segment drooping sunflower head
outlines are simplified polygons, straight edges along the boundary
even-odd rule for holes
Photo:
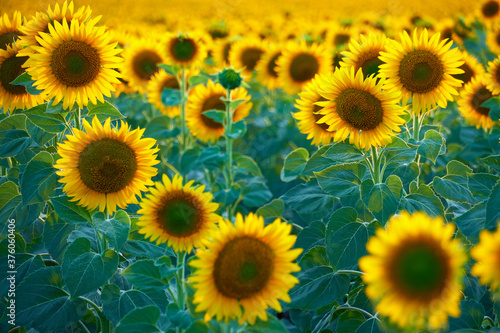
[[[294,118],[298,120],[297,126],[298,126],[300,132],[308,135],[307,140],[312,139],[311,144],[316,145],[322,144],[327,145],[334,139],[335,133],[334,131],[328,131],[330,126],[325,123],[317,123],[324,116],[318,112],[323,108],[315,103],[320,102],[328,101],[318,93],[319,87],[318,82],[325,79],[324,75],[322,76],[317,76],[304,86],[303,90],[299,93],[299,97],[296,101],[295,107],[300,111],[293,114]]]
[[[488,65],[486,77],[488,89],[492,92],[492,94],[496,95],[500,94],[500,55],[498,58],[493,61],[488,63]]]
[[[194,181],[190,181],[183,186],[183,178],[177,174],[171,179],[165,174],[162,178],[162,183],[156,181],[155,185],[141,202],[138,214],[142,214],[137,224],[140,228],[138,233],[145,234],[146,238],[151,237],[149,241],[159,244],[167,242],[169,246],[178,252],[185,251],[190,252],[195,248],[203,248],[213,232],[217,230],[216,224],[223,219],[215,213],[218,207],[217,203],[211,202],[213,195],[205,190],[205,185],[197,187],[193,186]]]
[[[364,79],[361,68],[356,73],[353,67],[344,67],[336,70],[333,74],[322,77],[318,84],[319,94],[327,101],[315,103],[323,108],[319,112],[322,116],[315,123],[328,125],[328,131],[335,131],[334,141],[340,142],[348,138],[350,143],[367,150],[374,146],[384,146],[391,142],[394,135],[400,131],[400,127],[405,121],[400,117],[404,112],[402,107],[398,105],[400,97],[399,91],[382,90],[383,80],[378,81],[374,76]]]
[[[103,27],[99,28],[94,26],[91,22],[80,24],[78,20],[72,20],[70,26],[64,17],[62,25],[56,21],[53,26],[49,24],[50,35],[42,31],[37,39],[42,46],[31,46],[35,53],[31,53],[27,71],[35,82],[36,89],[43,90],[49,98],[54,98],[54,105],[62,100],[64,109],[71,108],[76,102],[80,108],[87,105],[89,101],[93,104],[97,104],[97,100],[104,102],[103,95],[109,97],[114,89],[111,83],[119,83],[118,79],[120,75],[114,68],[118,67],[121,60],[117,55],[122,51],[115,48],[116,43],[110,43],[110,37]]]
[[[462,294],[462,278],[464,274],[463,266],[468,261],[464,250],[460,245],[460,241],[452,239],[456,227],[452,224],[443,224],[442,217],[432,218],[422,212],[412,213],[402,212],[400,216],[395,216],[388,222],[387,229],[379,229],[375,236],[371,237],[367,244],[368,256],[362,257],[359,261],[360,269],[365,273],[362,278],[367,285],[366,293],[369,298],[377,302],[376,310],[401,327],[411,328],[415,331],[419,329],[438,329],[447,323],[449,316],[458,317],[460,313],[459,305]]]
[[[200,35],[195,33],[190,33],[188,34],[173,34],[167,37],[165,43],[166,53],[169,63],[175,65],[182,67],[200,66],[207,56],[207,50],[205,44],[202,40]]]
[[[131,46],[123,52],[123,56],[124,60],[123,64],[120,68],[124,79],[128,81],[130,86],[136,91],[140,93],[146,93],[148,83],[155,74],[160,70],[158,65],[166,62],[166,56],[160,44],[150,39],[139,39],[131,42]]]
[[[0,16],[0,50],[6,50],[8,45],[10,45],[17,41],[23,34],[20,30],[21,26],[22,26],[23,20],[21,13],[17,11],[15,11],[12,18],[12,22],[7,14]]]
[[[353,66],[355,70],[362,69],[365,78],[373,75],[378,77],[379,67],[383,62],[379,58],[381,52],[386,50],[386,43],[387,39],[383,33],[372,33],[367,36],[362,34],[359,36],[359,40],[355,40],[351,39],[349,43],[349,51],[343,52],[344,57],[340,63],[340,67]]]
[[[486,230],[482,230],[480,234],[480,242],[471,251],[471,256],[477,263],[471,268],[471,273],[479,278],[482,285],[490,285],[492,290],[496,290],[500,288],[500,223],[495,232]]]
[[[253,324],[258,316],[262,320],[267,320],[266,310],[269,306],[279,312],[282,310],[279,300],[290,302],[288,292],[298,281],[291,273],[299,271],[300,267],[293,262],[303,249],[291,249],[295,242],[296,236],[290,234],[291,226],[277,218],[272,224],[264,227],[264,218],[251,213],[244,219],[242,215],[238,213],[235,224],[225,221],[221,222],[219,226],[220,230],[207,245],[206,249],[196,251],[197,258],[189,264],[197,269],[189,279],[195,288],[194,302],[197,306],[196,311],[206,311],[205,320],[209,321],[213,316],[218,320],[227,320],[239,318],[239,324],[246,322]]]
[[[456,79],[451,75],[464,73],[459,67],[463,64],[460,53],[457,48],[451,49],[453,41],[440,40],[440,33],[434,34],[430,39],[426,28],[419,35],[415,29],[412,40],[406,31],[400,34],[401,42],[393,42],[386,52],[381,52],[381,60],[385,63],[379,66],[379,72],[382,76],[387,78],[384,89],[402,91],[403,106],[411,99],[413,112],[418,114],[433,108],[437,105],[445,109],[448,101],[453,101],[453,95],[458,95],[456,88],[461,86],[461,81]]]
[[[58,145],[58,153],[61,157],[56,163],[55,168],[61,169],[55,173],[63,177],[58,181],[64,184],[63,191],[80,205],[92,210],[98,207],[101,212],[106,209],[111,213],[116,211],[116,206],[124,209],[130,203],[138,203],[136,196],[140,196],[142,191],[148,191],[146,186],[154,184],[151,179],[158,173],[154,165],[158,164],[156,152],[160,149],[153,148],[157,141],[149,138],[141,138],[144,131],[140,129],[130,130],[128,125],[122,121],[120,128],[111,128],[111,121],[108,117],[103,126],[95,116],[91,125],[83,119],[84,131],[73,129],[75,135],[68,135],[64,143]]]
[[[243,69],[242,74],[246,81],[249,81],[252,77],[253,71],[261,57],[265,53],[265,49],[261,40],[256,37],[246,37],[234,42],[231,46],[229,53],[229,61],[231,66],[237,70]]]
[[[189,130],[193,136],[204,142],[214,142],[220,138],[224,132],[224,125],[205,115],[204,112],[214,110],[225,111],[225,105],[221,98],[226,96],[226,90],[218,83],[214,83],[210,79],[206,85],[200,84],[194,87],[190,93],[188,99],[186,106],[186,123]],[[253,105],[250,101],[251,96],[247,94],[246,88],[239,87],[231,91],[231,101],[243,100],[233,111],[233,122],[237,122],[243,120],[249,113]]]
[[[495,123],[489,115],[490,108],[482,106],[482,104],[495,95],[492,92],[488,87],[488,81],[486,75],[482,75],[472,79],[467,85],[466,84],[460,94],[460,98],[458,101],[459,109],[462,115],[471,125],[475,125],[476,128],[491,129]]]
[[[305,84],[309,82],[314,78],[316,74],[326,74],[332,71],[331,63],[332,63],[329,53],[320,45],[315,43],[309,46],[304,40],[299,43],[289,42],[284,49],[282,56],[278,57],[276,71],[277,71],[280,84],[283,90],[289,94],[295,94],[299,92]]]
[[[256,66],[257,73],[256,75],[259,82],[269,90],[273,90],[279,87],[279,82],[277,68],[277,61],[282,54],[281,46],[278,44],[270,44],[266,49],[266,51],[259,61]]]
[[[14,43],[7,46],[5,50],[0,49],[0,108],[3,108],[4,113],[18,109],[32,108],[37,105],[44,103],[45,98],[45,94],[36,95],[32,95],[27,92],[24,86],[20,85],[13,85],[10,83],[20,75],[25,72],[23,65],[29,57],[18,57],[19,47]]]
[[[500,1],[498,0],[485,0],[480,4],[478,13],[478,17],[483,24],[489,25],[494,24],[500,17]]]
[[[453,75],[453,77],[457,79],[462,81],[464,85],[468,83],[475,77],[484,74],[485,70],[482,64],[478,62],[476,58],[469,54],[465,51],[462,51],[462,58],[464,62],[459,68],[463,70],[463,73]]]

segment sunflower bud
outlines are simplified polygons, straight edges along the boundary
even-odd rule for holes
[[[232,90],[240,86],[242,79],[239,73],[237,72],[233,69],[224,69],[223,71],[218,74],[218,78],[221,85],[226,89]]]

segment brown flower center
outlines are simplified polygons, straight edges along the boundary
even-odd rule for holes
[[[70,40],[71,41],[65,41],[56,48],[53,52],[51,64],[52,72],[59,82],[66,86],[73,87],[77,87],[84,86],[91,82],[96,78],[100,71],[100,58],[98,52],[86,42]]]
[[[277,54],[272,57],[268,63],[267,67],[268,73],[272,76],[276,78],[278,77],[278,74],[275,69],[276,67],[276,63],[277,59],[281,56],[281,52],[278,52]]]
[[[474,76],[474,72],[472,68],[466,63],[465,63],[458,67],[464,71],[465,72],[461,74],[457,74],[451,75],[455,78],[459,80],[463,81],[463,85],[464,85],[471,81],[472,77]]]
[[[8,45],[14,43],[18,38],[19,40],[19,36],[23,36],[25,34],[23,34],[18,31],[10,31],[12,32],[7,32],[0,35],[0,49],[6,50]]]
[[[9,93],[15,95],[20,95],[27,94],[25,87],[21,85],[12,85],[11,82],[15,80],[18,76],[24,73],[25,71],[22,66],[29,57],[18,57],[14,54],[7,58],[0,64],[0,83],[5,90]]]
[[[350,39],[350,35],[342,33],[338,33],[340,34],[336,34],[334,38],[334,45],[337,47],[342,45],[348,43]]]
[[[372,75],[377,75],[379,71],[379,66],[384,63],[378,58],[380,54],[378,50],[370,50],[360,55],[360,56],[356,65],[356,72],[360,67],[365,78],[366,78]]]
[[[423,94],[431,91],[438,87],[443,78],[443,67],[439,57],[429,51],[423,50],[415,50],[405,55],[400,64],[399,71],[400,80],[405,88],[414,93],[418,93]]]
[[[245,66],[247,70],[252,71],[255,67],[263,52],[261,49],[255,48],[249,48],[245,50],[244,50],[241,56],[241,60],[244,67]]]
[[[482,8],[482,12],[484,16],[484,17],[489,18],[495,17],[499,12],[500,10],[500,5],[498,1],[492,0],[494,1],[489,1],[484,4]]]
[[[325,123],[317,123],[320,119],[324,117],[324,116],[325,115],[317,113],[324,107],[314,104],[314,107],[312,111],[315,119],[316,125],[320,127],[324,130],[327,131],[329,127],[330,126]],[[321,96],[320,96],[318,100],[315,102],[320,102],[327,101],[327,99],[326,99]]]
[[[319,67],[319,63],[317,59],[312,54],[303,53],[296,56],[292,61],[290,67],[290,74],[293,80],[300,83],[308,81],[312,79],[318,73]]]
[[[159,224],[168,234],[178,237],[188,237],[191,235],[196,233],[201,228],[202,216],[200,212],[199,205],[193,197],[182,192],[180,192],[172,197],[166,198],[162,204],[160,209],[158,210],[157,217]]]
[[[159,69],[157,66],[157,64],[161,63],[161,57],[157,53],[153,51],[145,50],[136,55],[132,62],[133,71],[138,77],[145,81],[149,81],[150,79]]]
[[[490,90],[489,90],[485,87],[481,87],[481,88],[477,90],[475,94],[473,95],[471,103],[473,108],[479,113],[486,116],[490,116],[489,115],[490,108],[485,107],[481,106],[482,104],[492,97],[492,94]]]
[[[203,112],[211,110],[218,110],[225,111],[225,105],[221,98],[225,96],[222,94],[218,94],[208,97],[204,102],[202,108],[201,119],[205,126],[212,129],[219,129],[223,128],[223,124],[219,123],[203,114]]]
[[[348,88],[343,90],[337,98],[336,103],[337,112],[340,118],[356,129],[361,130],[369,130],[374,129],[382,122],[383,114],[383,108],[379,99],[378,99],[370,93],[366,91],[354,88]]]

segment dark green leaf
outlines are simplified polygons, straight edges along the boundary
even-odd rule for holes
[[[182,97],[180,92],[178,89],[174,89],[164,88],[162,92],[161,97],[162,102],[165,106],[170,107],[176,106],[182,104]]]
[[[4,131],[0,135],[0,157],[11,157],[15,156],[20,153],[21,153],[33,144],[33,140],[26,131],[22,130],[12,129]]]
[[[118,324],[115,330],[116,333],[128,333],[132,332],[151,333],[156,333],[161,331],[156,324],[160,317],[160,309],[155,305],[148,305],[148,306],[137,308],[129,312]]]
[[[323,146],[312,155],[307,162],[305,167],[302,173],[302,176],[306,176],[313,175],[313,172],[317,172],[325,169],[334,162],[328,158],[324,157],[323,154],[326,153],[331,146]]]
[[[368,242],[369,234],[367,227],[362,223],[356,222],[355,220],[338,228],[338,222],[331,218],[326,233],[326,247],[328,256],[330,263],[334,270],[349,269],[355,269],[359,258],[366,254],[365,244]]]
[[[269,203],[259,208],[256,212],[256,214],[261,216],[265,218],[270,217],[282,217],[282,216],[284,209],[284,204],[282,200],[278,199],[274,199]]]
[[[55,213],[51,213],[47,218],[45,222],[43,233],[43,242],[45,247],[49,253],[54,259],[60,263],[64,252],[68,245],[68,238],[72,232],[76,229],[76,225],[66,224],[63,220],[56,218]]]
[[[398,201],[401,197],[403,193],[403,185],[401,179],[396,175],[390,175],[385,182],[385,183],[389,188]]]
[[[146,260],[140,260],[133,263],[120,273],[122,275],[132,284],[136,287],[142,289],[153,289],[164,290],[168,284],[168,280],[162,275],[162,267],[155,265],[153,260],[148,259]]]
[[[43,92],[42,91],[37,89],[33,85],[36,81],[32,79],[30,75],[26,72],[24,72],[24,73],[20,75],[13,81],[9,84],[15,85],[19,85],[24,86],[27,92],[31,95],[38,95]]]
[[[109,118],[112,120],[125,118],[116,107],[111,104],[107,101],[104,101],[104,103],[97,101],[97,104],[95,105],[91,103],[88,104],[87,107],[89,111],[88,116],[89,117],[96,115],[98,119],[102,122]]]
[[[105,236],[109,243],[109,247],[119,252],[127,240],[129,234],[130,228],[130,219],[127,213],[122,210],[118,210],[115,214],[112,219],[106,219],[104,213],[99,212],[95,214],[93,219],[95,228]]]
[[[358,149],[352,145],[344,143],[335,143],[322,155],[331,160],[335,163],[339,163],[343,164],[345,163],[354,162],[366,159],[366,156]]]
[[[356,333],[380,333],[385,332],[385,329],[382,327],[382,329],[380,328],[381,324],[379,320],[376,318],[371,318],[367,320],[356,330]]]
[[[57,134],[65,130],[65,121],[63,117],[59,114],[54,114],[46,113],[46,105],[42,104],[28,110],[24,112],[24,113],[32,123],[47,132]]]
[[[263,177],[262,173],[256,161],[251,158],[251,157],[239,154],[233,154],[233,158],[239,170],[245,171],[251,174],[252,176],[257,177]]]
[[[492,190],[489,198],[486,205],[486,215],[485,228],[492,230],[500,220],[500,184],[497,184]]]
[[[500,97],[492,97],[480,105],[483,107],[488,108],[490,109],[488,113],[489,116],[493,121],[498,122],[500,121]]]
[[[225,111],[217,110],[209,110],[203,112],[203,115],[213,120],[218,123],[224,124],[225,119],[226,117],[226,113]]]
[[[243,136],[246,132],[247,129],[244,121],[243,120],[232,124],[231,131],[232,132],[224,132],[224,135],[230,138],[235,139],[236,139]]]
[[[366,175],[367,170],[365,165],[360,163],[349,163],[351,164],[336,165],[319,172],[314,172],[320,186],[324,191],[335,197],[339,198],[359,193],[360,189],[360,185],[363,179]]]
[[[318,246],[313,247],[308,251],[304,254],[300,260],[300,265],[302,270],[307,270],[315,267],[322,266],[329,266],[329,260],[326,252],[326,248],[323,246],[318,245]],[[315,223],[321,223],[320,221]]]
[[[397,137],[393,137],[392,142],[384,148],[386,156],[386,163],[395,162],[402,165],[411,163],[415,158],[417,150],[409,146],[406,142],[401,139]]]
[[[252,325],[245,325],[242,329],[237,332],[242,333],[288,333],[288,330],[283,326],[282,322],[272,315],[268,316],[268,321],[263,321],[259,319]]]
[[[269,190],[265,183],[257,178],[252,181],[247,181],[244,183],[242,183],[243,187],[242,186],[243,204],[248,207],[259,207],[263,205],[268,202],[272,198],[272,194]]]
[[[500,178],[500,177],[490,174],[482,173],[478,173],[472,174],[471,172],[468,176],[468,186],[471,192],[474,196],[489,197],[491,190],[496,184]]]
[[[23,203],[24,205],[46,201],[56,188],[57,184],[57,176],[55,173],[56,170],[53,166],[54,160],[51,154],[47,152],[40,152],[27,164],[26,169],[23,175],[20,189],[23,197]]]
[[[441,134],[435,130],[431,129],[425,132],[424,139],[420,143],[417,153],[429,159],[434,163],[436,163],[437,156],[438,156],[441,150],[441,146],[444,144],[444,140]]]
[[[317,245],[325,245],[325,240],[326,228],[324,223],[320,221],[312,221],[309,225],[299,232],[295,244],[295,248],[303,248],[303,254],[307,252],[311,248]]]
[[[500,155],[492,155],[481,159],[482,162],[488,166],[494,169],[498,172],[500,172]]]
[[[456,160],[453,160],[448,163],[446,167],[448,176],[449,175],[454,175],[462,177],[467,177],[467,174],[473,172],[473,170],[469,167],[461,162]]]
[[[309,157],[309,154],[307,150],[303,148],[297,148],[290,153],[285,159],[283,167],[281,171],[281,180],[286,182],[291,181],[297,178],[301,174],[305,167],[307,161]]]
[[[433,216],[444,216],[444,207],[441,201],[427,185],[421,185],[420,188],[414,190],[410,189],[410,194],[405,197],[401,200],[401,209],[405,210],[411,213],[418,211],[425,211],[428,215]]]
[[[55,197],[50,199],[54,207],[55,212],[57,213],[59,217],[63,219],[67,222],[71,224],[86,223],[90,220],[90,215],[89,211],[85,208],[79,205],[77,205],[74,201],[70,201],[69,197],[64,195],[64,196]]]
[[[179,69],[173,66],[166,64],[157,64],[157,67],[164,70],[169,74],[173,76],[175,76],[178,74],[179,70]]]
[[[479,239],[479,232],[485,228],[486,214],[486,202],[483,201],[474,206],[463,214],[455,218],[454,220],[460,230],[473,244],[477,243]]]
[[[460,329],[466,329],[464,328],[472,329],[476,329],[480,330],[484,318],[485,312],[483,305],[473,300],[467,299],[463,299],[460,304],[461,314],[459,318],[450,317],[449,323],[450,331]]]
[[[175,137],[181,133],[178,127],[174,127],[173,129],[169,129],[171,125],[173,119],[168,116],[159,116],[152,119],[147,125],[144,134],[145,137],[149,137],[154,138],[157,140],[167,139],[170,138]]]
[[[474,204],[478,202],[477,201],[469,190],[466,185],[460,183],[461,180],[456,176],[451,175],[441,178],[436,176],[433,181],[433,187],[437,194],[445,198],[456,202]]]
[[[396,213],[399,205],[399,199],[397,199],[389,187],[385,184],[374,184],[371,179],[366,179],[361,185],[361,194],[363,202],[366,206],[379,222],[383,225],[387,222],[392,215]]]

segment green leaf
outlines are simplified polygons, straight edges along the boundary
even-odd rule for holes
[[[70,201],[70,198],[65,195],[57,197],[50,198],[55,211],[59,217],[63,219],[67,222],[71,224],[87,223],[90,220],[91,216],[88,210],[81,206],[77,205],[74,201]]]
[[[348,276],[344,274],[333,274],[331,267],[319,266],[303,272],[300,275],[300,284],[292,289],[290,293],[290,296],[292,300],[290,307],[305,310],[315,310],[321,307],[332,303],[336,300],[344,297],[348,290],[350,281]]]
[[[161,272],[165,272],[165,268],[155,265],[154,261],[150,259],[140,260],[133,263],[119,274],[123,275],[131,284],[140,289],[151,289],[164,290],[168,284],[168,279],[165,279],[166,275]]]
[[[461,232],[475,245],[479,240],[479,234],[481,230],[485,229],[486,223],[486,202],[483,201],[474,206],[470,209],[458,217],[454,218],[454,220]],[[490,227],[490,230],[494,229]]]
[[[305,167],[307,161],[309,157],[308,151],[304,148],[297,148],[290,153],[285,159],[283,167],[281,171],[280,177],[282,181],[288,182],[293,180],[297,178],[301,174]]]
[[[263,179],[255,178],[251,180],[247,180],[244,182],[240,182],[242,189],[241,195],[243,196],[243,204],[248,207],[259,207],[263,205],[268,202],[272,198],[272,194],[269,190],[266,184],[261,180]]]
[[[155,259],[162,256],[166,254],[170,254],[175,257],[175,253],[165,245],[161,246],[156,245],[148,241],[139,240],[135,240],[129,239],[122,248],[121,252],[132,255],[136,257],[143,258],[150,258]],[[134,234],[132,232],[129,238]],[[134,233],[137,234],[137,232]]]
[[[474,172],[471,168],[461,162],[456,160],[453,160],[448,163],[446,167],[447,173],[449,175],[454,175],[462,177],[467,177],[467,174]]]
[[[46,113],[53,114],[58,114],[62,113],[75,112],[78,110],[79,106],[75,103],[72,107],[71,109],[63,109],[63,100],[56,104],[53,104],[55,100],[52,98],[51,100],[47,102],[46,107]]]
[[[368,158],[361,151],[352,145],[344,143],[335,143],[322,155],[331,160],[335,163],[346,163],[359,161]]]
[[[215,110],[211,110],[205,111],[204,110],[203,115],[213,120],[218,123],[224,124],[225,119],[226,117],[226,113],[225,111],[217,110],[213,109]]]
[[[239,154],[233,154],[233,158],[239,170],[245,171],[251,174],[252,176],[257,177],[263,177],[262,173],[256,161],[251,158],[251,157]]]
[[[339,222],[334,219],[332,214],[326,233],[326,249],[330,264],[334,270],[349,269],[354,269],[357,267],[359,258],[366,254],[365,244],[368,242],[369,234],[367,227],[362,223],[356,222],[355,220],[339,227]],[[350,207],[348,209],[353,210]]]
[[[493,121],[498,122],[500,121],[500,97],[492,97],[480,105],[483,107],[488,108],[490,109],[488,113],[489,116]]]
[[[463,299],[460,304],[461,315],[458,318],[450,317],[449,322],[449,327],[450,331],[461,329],[476,329],[480,330],[485,314],[485,310],[483,305],[474,300],[468,299]]]
[[[408,164],[415,160],[417,150],[411,147],[402,139],[394,136],[392,142],[383,149],[386,155],[386,163],[395,162],[399,164]]]
[[[157,327],[156,323],[157,323],[160,317],[160,309],[155,305],[150,305],[143,307],[134,309],[127,314],[118,324],[115,330],[116,333],[128,333],[132,332],[153,333],[161,332],[161,329]]]
[[[444,143],[444,140],[441,134],[435,130],[431,129],[425,132],[424,139],[420,143],[417,153],[429,159],[435,164],[441,149],[441,147]]]
[[[474,196],[489,197],[491,190],[495,185],[499,181],[500,177],[490,174],[482,173],[478,173],[472,174],[471,172],[468,176],[468,187],[471,192]]]
[[[62,256],[64,252],[68,246],[68,238],[72,232],[76,229],[75,225],[65,223],[62,219],[57,218],[53,211],[46,219],[43,231],[43,241],[44,245],[48,252],[56,261],[61,262]]]
[[[401,200],[401,209],[407,211],[411,213],[419,211],[425,211],[429,215],[434,217],[437,216],[444,216],[444,207],[441,201],[428,186],[422,184],[419,188],[413,191],[410,190],[410,194],[405,197]]]
[[[61,267],[45,267],[38,270],[26,277],[19,285],[16,291],[16,324],[26,328],[34,328],[39,331],[59,331],[72,324],[80,320],[87,311],[87,305],[80,299],[71,300],[68,294],[63,288],[63,281],[61,273]]]
[[[327,255],[325,246],[318,246],[313,247],[303,255],[300,261],[300,265],[303,270],[305,270],[320,266],[329,266],[329,260]],[[315,223],[320,223],[319,221]]]
[[[102,255],[90,252],[91,244],[90,240],[86,238],[77,238],[65,251],[61,267],[64,280],[72,297],[75,298],[93,291],[102,286],[117,270],[119,258],[117,253],[111,249],[107,250]]]
[[[106,219],[104,213],[100,212],[96,213],[93,219],[95,228],[104,235],[108,241],[110,249],[111,248],[119,252],[127,240],[129,234],[130,228],[130,219],[127,213],[122,210],[118,210],[115,214],[112,219]]]
[[[210,77],[209,76],[201,75],[197,75],[195,76],[191,76],[188,80],[189,87],[191,87],[191,88],[199,84],[206,84],[210,79]]]
[[[371,318],[367,320],[356,330],[356,333],[380,333],[385,332],[385,330],[380,321],[376,318]],[[383,327],[381,329],[380,325],[381,326]]]
[[[466,184],[461,184],[459,177],[450,175],[443,177],[435,177],[432,182],[434,190],[442,197],[456,202],[473,204],[477,203],[477,201],[469,190]]]
[[[40,255],[35,255],[30,257],[25,261],[21,263],[19,259],[20,251],[16,250],[17,257],[16,264],[16,282],[22,281],[25,277],[42,268],[46,266],[45,265]],[[0,297],[7,297],[10,284],[7,279],[10,274],[4,274],[2,279],[0,281]],[[8,271],[7,266],[7,260],[5,260],[4,272]],[[20,234],[16,234],[16,246],[18,245],[17,238]],[[3,252],[7,254],[7,251]]]
[[[494,169],[498,172],[500,172],[500,155],[492,155],[481,159],[482,162],[488,166]]]
[[[324,157],[323,154],[326,153],[331,146],[323,146],[312,155],[307,162],[305,167],[302,173],[302,176],[306,176],[313,175],[313,172],[323,170],[332,165],[333,161],[328,158]]]
[[[26,125],[27,117],[23,114],[17,114],[8,117],[0,121],[0,158],[15,156],[23,152],[35,142],[26,131]]]
[[[11,219],[15,211],[20,204],[22,199],[17,186],[14,182],[8,181],[0,185],[0,215],[1,221],[6,221],[2,223],[2,229],[0,233],[1,236],[7,236],[7,220]]]
[[[320,186],[324,191],[335,197],[339,198],[356,194],[360,192],[360,185],[368,170],[364,164],[356,163],[351,163],[349,164],[345,164],[332,166],[320,172],[314,172]]]
[[[20,188],[23,198],[23,205],[47,201],[49,197],[53,192],[57,185],[57,175],[55,174],[56,170],[53,166],[54,160],[51,154],[47,152],[40,152],[28,162],[26,169],[23,175]]]
[[[166,317],[167,317],[170,324],[173,328],[180,328],[184,329],[188,328],[193,321],[194,320],[189,313],[185,310],[180,310],[179,305],[175,303],[170,303],[167,307],[166,313]]]
[[[272,315],[268,315],[268,320],[264,321],[258,318],[254,325],[250,325],[246,324],[242,329],[237,332],[240,333],[288,333],[288,330],[284,327],[282,322]]]
[[[96,115],[100,122],[102,122],[109,118],[112,120],[125,118],[116,107],[111,104],[107,101],[104,101],[104,103],[97,101],[97,104],[88,103],[87,107],[89,111],[88,116],[93,118],[92,116]]]
[[[183,100],[182,99],[181,92],[177,89],[164,88],[161,95],[161,100],[164,106],[171,107],[176,106],[182,104]]]
[[[159,68],[164,70],[169,74],[173,76],[176,76],[179,71],[179,70],[177,67],[166,64],[157,64],[156,66]]]
[[[391,175],[386,179],[385,183],[389,188],[398,201],[401,197],[403,193],[403,184],[400,178],[396,175]]]
[[[486,216],[485,227],[488,229],[494,229],[498,222],[500,224],[500,184],[497,184],[492,190],[489,198],[486,205]]]
[[[47,132],[38,126],[33,123],[29,118],[26,123],[26,130],[35,143],[31,146],[35,146],[37,145],[41,147],[45,145],[50,141],[54,139],[57,134]]]
[[[246,126],[245,122],[243,120],[232,124],[231,131],[232,132],[224,132],[224,135],[230,138],[235,139],[236,139],[243,136],[246,132],[247,129]]]
[[[13,81],[9,84],[15,85],[19,85],[24,86],[27,92],[31,95],[39,95],[44,90],[39,90],[35,88],[33,84],[36,82],[27,72],[25,72],[20,75]]]
[[[154,138],[157,140],[166,139],[170,138],[175,137],[181,133],[178,127],[174,127],[173,129],[168,129],[172,122],[172,118],[168,116],[162,115],[164,116],[159,116],[154,118],[148,123],[144,132],[144,136]]]
[[[297,237],[294,247],[303,249],[303,253],[307,252],[311,248],[317,245],[325,245],[325,240],[326,228],[325,224],[321,221],[314,221],[300,231]]]
[[[354,332],[364,323],[365,319],[363,315],[359,311],[351,310],[343,310],[338,319],[338,323],[336,333],[350,333]],[[340,311],[341,307],[336,310]]]
[[[399,199],[397,199],[389,187],[385,184],[374,184],[371,179],[366,179],[361,185],[361,191],[362,201],[378,221],[383,225],[387,222],[392,215],[396,213],[399,205]]]
[[[284,210],[284,203],[282,200],[278,199],[274,199],[269,203],[264,206],[260,207],[256,212],[256,214],[265,218],[270,217],[282,217]]]
[[[52,133],[56,134],[60,133],[65,130],[65,121],[63,117],[59,114],[54,114],[46,113],[46,106],[47,105],[43,104],[27,110],[23,112],[33,124],[39,127],[48,133]]]

